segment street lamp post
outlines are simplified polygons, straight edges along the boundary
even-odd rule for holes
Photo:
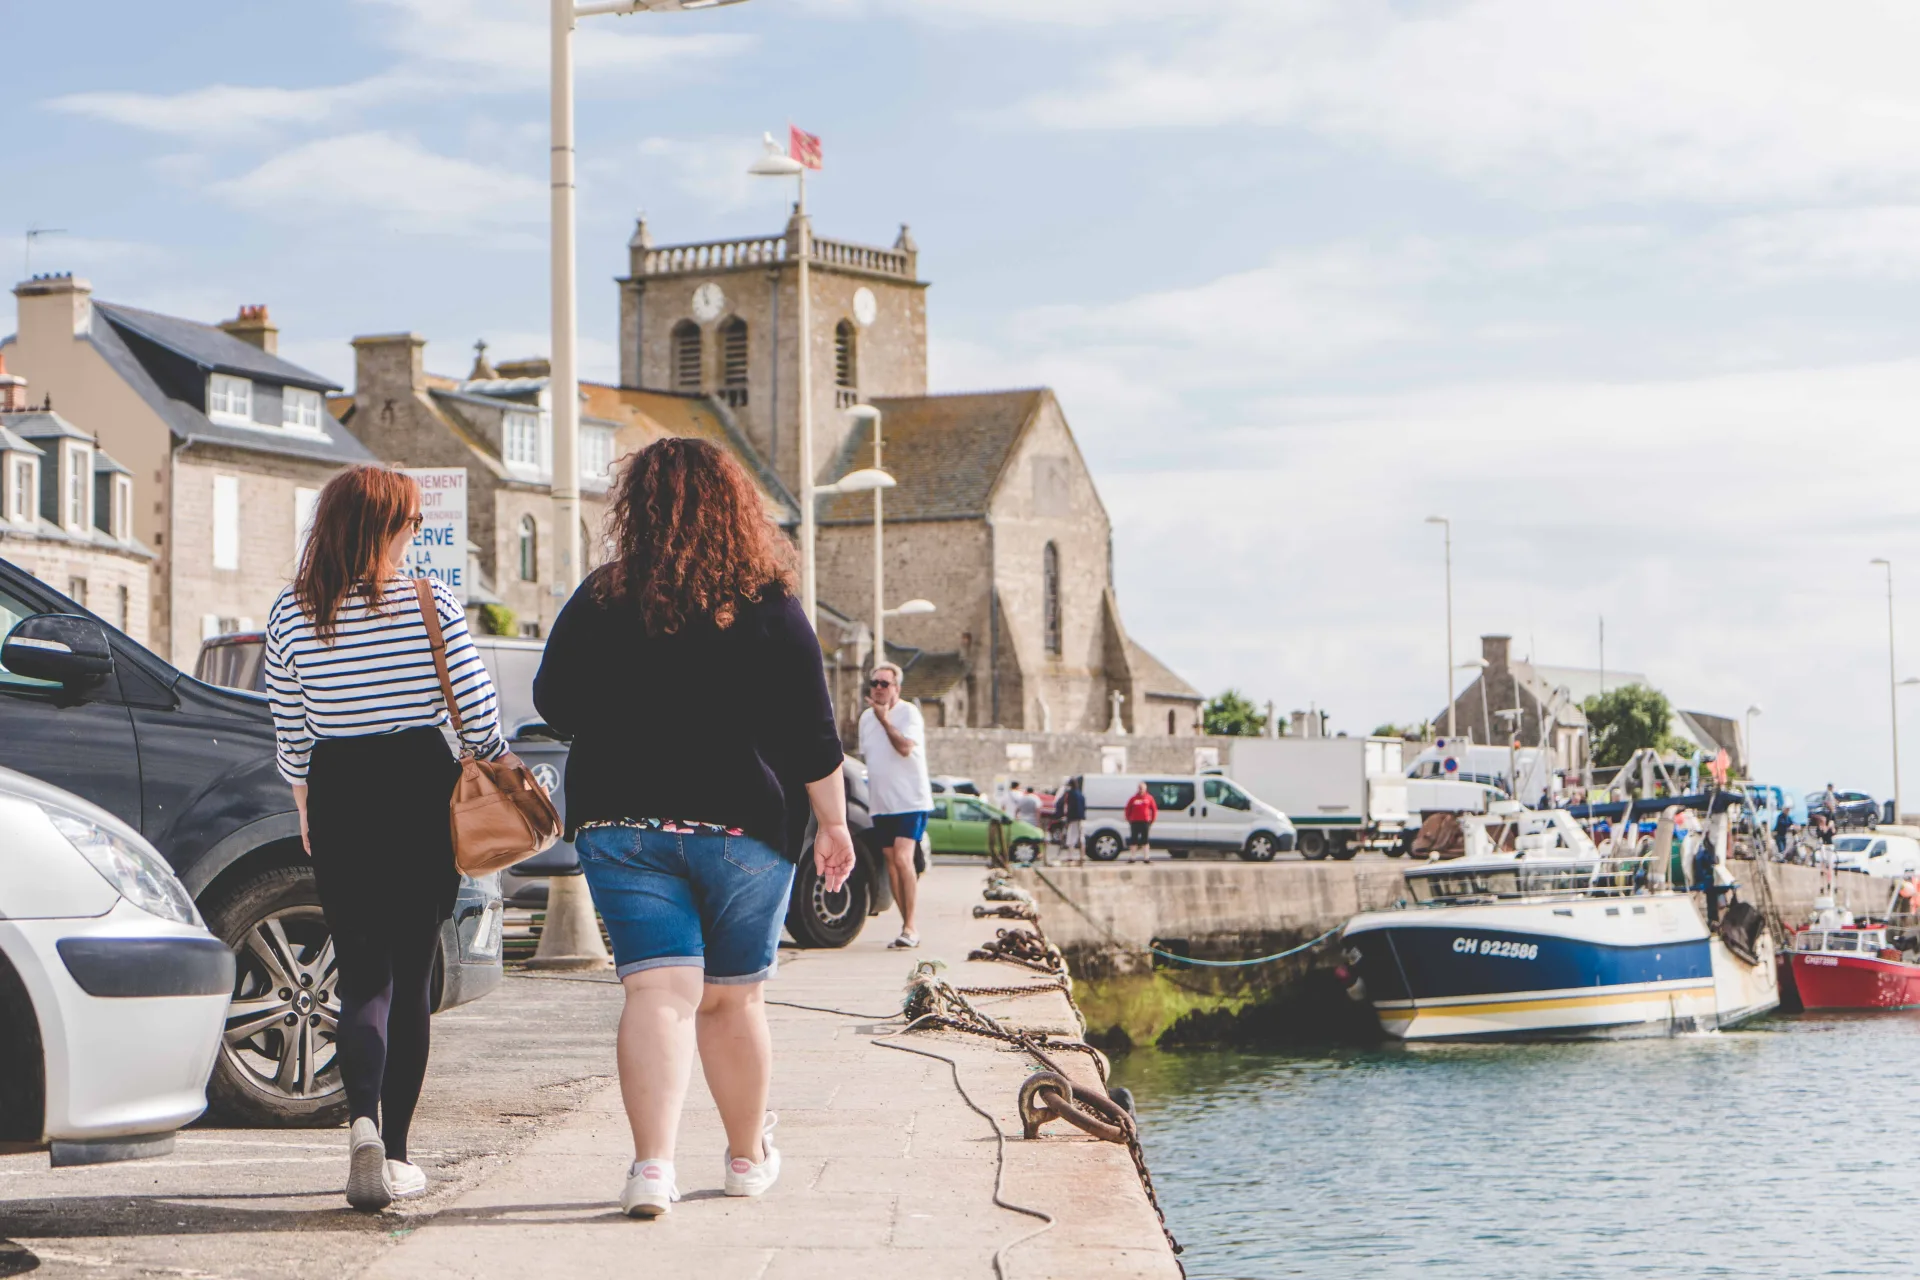
[[[810,285],[811,230],[805,204],[805,166],[781,149],[769,133],[762,156],[749,167],[750,176],[795,177],[798,186],[793,218],[797,242],[794,247],[797,281],[799,438],[797,464],[799,474],[801,589],[804,611],[810,625],[817,625],[816,528],[815,497],[822,490],[815,485],[814,445],[812,431],[812,346]]]
[[[570,596],[583,577],[580,500],[575,229],[576,225],[573,30],[580,17],[716,7],[741,0],[606,0],[576,5],[575,0],[550,0],[550,217],[551,359],[549,385],[553,442],[551,495],[554,506],[556,560],[552,589],[557,599]],[[581,876],[550,877],[548,910],[533,963],[552,968],[597,967],[609,962]]]
[[[873,552],[874,560],[873,583],[874,649],[876,662],[886,660],[885,649],[884,620],[887,615],[884,605],[883,528],[883,496],[886,485],[873,488]],[[871,428],[873,455],[872,469],[883,474],[882,439],[882,412],[870,404],[861,403],[852,407],[847,415],[856,423],[869,423]]]
[[[1426,518],[1425,523],[1442,525],[1444,537],[1446,588],[1446,652],[1448,672],[1447,685],[1448,691],[1447,724],[1448,738],[1455,737],[1453,619],[1451,583],[1451,530],[1450,519],[1444,516],[1434,515]]]
[[[1889,670],[1889,689],[1891,720],[1891,759],[1893,775],[1894,821],[1898,822],[1902,813],[1900,767],[1899,769],[1897,682],[1896,672],[1892,567],[1889,559],[1876,557],[1869,562],[1886,570],[1888,618]]]
[[[1479,672],[1478,680],[1483,710],[1483,725],[1488,745],[1492,743],[1492,721],[1488,699],[1486,671],[1490,664],[1485,658],[1475,658],[1459,665],[1456,670],[1475,670]]]
[[[1763,708],[1757,704],[1751,704],[1745,713],[1745,722],[1744,761],[1746,776],[1750,782],[1755,778],[1752,723],[1754,717],[1763,714]]]
[[[873,641],[875,662],[885,661],[884,642],[884,618],[890,613],[884,607],[882,511],[880,497],[882,490],[896,486],[895,478],[876,466],[851,472],[832,483],[815,486],[814,492],[820,494],[846,494],[870,492],[874,495],[874,556]],[[913,613],[923,612],[914,608]]]

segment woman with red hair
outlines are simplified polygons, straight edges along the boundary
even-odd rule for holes
[[[728,1137],[722,1188],[727,1195],[754,1196],[771,1188],[780,1170],[767,1103],[773,1062],[762,989],[775,970],[778,939],[810,811],[817,823],[813,856],[830,892],[838,890],[854,865],[841,773],[843,758],[816,636],[793,592],[792,549],[768,519],[757,490],[736,461],[703,440],[665,439],[636,454],[617,481],[608,523],[613,558],[589,576],[555,621],[533,692],[545,722],[572,739],[566,782],[566,820],[591,892],[608,930],[626,999],[617,1042],[618,1069],[635,1145],[621,1206],[632,1217],[662,1215],[679,1196],[674,1166],[675,1142],[696,1047]]]
[[[449,802],[460,770],[439,730],[449,720],[416,586],[401,570],[406,549],[421,526],[420,495],[413,479],[391,469],[359,465],[336,475],[319,494],[312,531],[294,581],[274,603],[267,626],[265,672],[275,725],[277,768],[293,789],[338,967],[318,973],[310,1022],[284,1034],[325,1038],[320,1005],[331,982],[341,1004],[334,1045],[352,1116],[347,1201],[370,1211],[426,1191],[426,1175],[407,1159],[408,1131],[424,1078],[429,1050],[430,981],[441,922],[449,917],[458,886],[449,826]],[[486,759],[503,752],[493,687],[469,636],[463,606],[437,581],[431,585],[467,749]]]

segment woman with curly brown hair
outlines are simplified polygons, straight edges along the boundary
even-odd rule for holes
[[[775,970],[778,938],[810,810],[817,823],[813,857],[830,890],[837,890],[854,866],[841,773],[842,755],[816,637],[793,593],[792,550],[768,518],[753,485],[736,461],[704,441],[667,438],[635,454],[618,479],[608,522],[613,558],[587,577],[555,622],[533,692],[544,720],[572,740],[565,787],[568,826],[593,898],[607,926],[626,998],[617,1044],[620,1080],[636,1148],[621,1202],[629,1216],[657,1217],[679,1197],[674,1168],[675,1143],[696,1045],[728,1138],[723,1187],[726,1195],[755,1196],[770,1188],[780,1172],[767,1102],[773,1060],[762,989]]]

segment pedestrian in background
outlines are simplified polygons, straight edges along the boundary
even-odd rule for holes
[[[441,923],[450,916],[458,888],[448,810],[460,769],[440,731],[448,713],[417,589],[401,569],[406,549],[422,523],[418,486],[405,474],[371,465],[341,471],[322,489],[295,579],[271,607],[263,666],[275,727],[278,772],[291,784],[336,960],[340,1010],[336,1045],[351,1118],[347,1200],[355,1208],[371,1211],[426,1192],[426,1174],[408,1160],[409,1128],[426,1072],[430,1043],[430,983]],[[504,752],[493,685],[470,639],[463,605],[437,580],[431,586],[466,748],[485,760]]]
[[[1063,860],[1067,865],[1084,864],[1084,822],[1086,815],[1086,806],[1081,777],[1075,776],[1068,781],[1058,801],[1065,824],[1063,843]]]
[[[1788,851],[1794,826],[1790,808],[1783,804],[1772,827],[1779,859],[1784,861]]]
[[[920,941],[916,925],[918,852],[933,805],[925,751],[925,723],[917,706],[901,698],[902,670],[888,661],[874,665],[868,684],[868,705],[858,720],[859,748],[868,771],[868,796],[874,836],[884,850],[892,893],[902,915],[902,930],[889,947],[896,949],[918,948]]]
[[[1146,782],[1141,781],[1125,806],[1124,815],[1129,824],[1129,849],[1143,862],[1148,861],[1147,852],[1151,827],[1158,814],[1157,802],[1151,793]]]
[[[781,1172],[768,1102],[773,1057],[762,989],[776,969],[778,940],[811,809],[814,865],[828,891],[838,891],[853,867],[840,747],[817,638],[793,593],[792,548],[767,518],[759,494],[737,462],[707,442],[671,437],[638,452],[616,479],[606,527],[613,557],[584,580],[554,624],[533,689],[544,721],[572,739],[565,784],[567,821],[592,897],[607,927],[626,1000],[616,1040],[619,1076],[635,1149],[620,1203],[628,1216],[663,1215],[680,1196],[675,1169],[676,1140],[696,1047],[727,1136],[722,1185],[727,1196],[759,1196]]]
[[[1017,781],[1014,785],[1013,807],[1015,819],[1037,827],[1041,825],[1042,817],[1042,808],[1040,798],[1032,787],[1023,788]]]

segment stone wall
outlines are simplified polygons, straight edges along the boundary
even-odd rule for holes
[[[930,772],[972,778],[985,792],[999,779],[1016,780],[1050,789],[1070,775],[1102,773],[1103,750],[1124,751],[1126,764],[1115,772],[1147,772],[1194,773],[1197,748],[1217,750],[1221,762],[1226,762],[1231,740],[1198,736],[1182,737],[1052,733],[1046,734],[1004,729],[928,728],[928,756]],[[1020,748],[1032,764],[1009,765],[1008,746]]]
[[[0,536],[0,556],[70,597],[141,644],[151,646],[150,607],[153,562],[147,556],[131,551],[117,551],[34,537]],[[73,589],[76,578],[85,584],[83,592]]]

